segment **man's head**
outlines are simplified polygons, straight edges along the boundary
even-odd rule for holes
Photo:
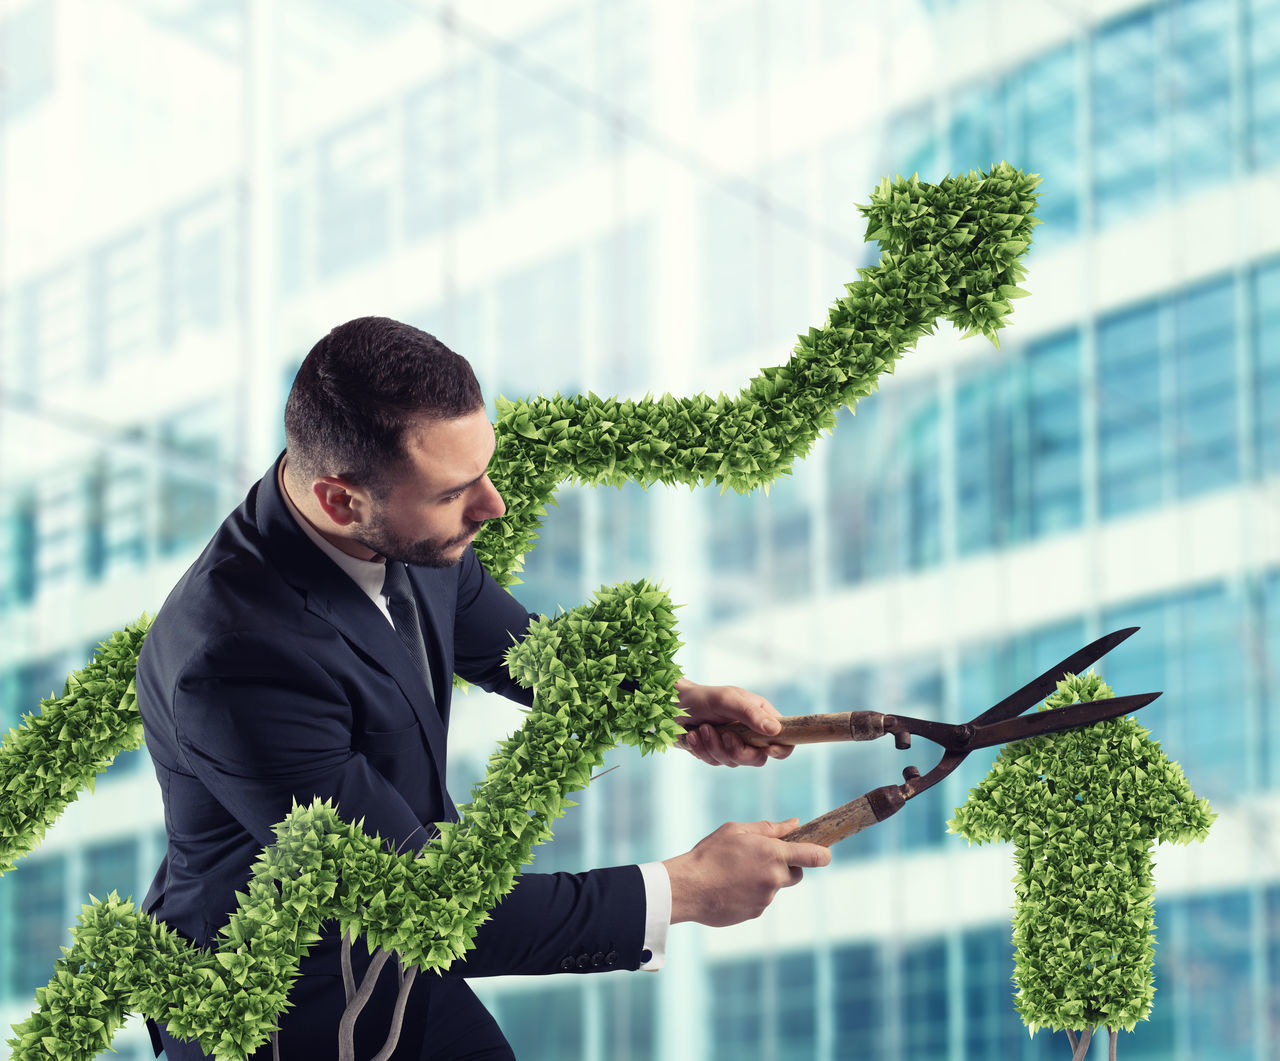
[[[407,562],[439,567],[456,563],[482,523],[506,510],[485,473],[494,448],[494,432],[486,417],[481,389],[468,363],[428,333],[386,318],[366,317],[339,326],[316,344],[300,367],[286,406],[285,423],[288,452],[285,483],[291,497],[326,536],[354,555],[378,554]]]

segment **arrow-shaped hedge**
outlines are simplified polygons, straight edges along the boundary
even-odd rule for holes
[[[831,308],[826,325],[803,334],[787,364],[763,369],[736,398],[702,396],[625,401],[588,395],[497,402],[497,448],[490,476],[507,501],[507,516],[487,524],[474,545],[478,555],[500,584],[512,585],[522,557],[532,548],[545,507],[560,482],[621,485],[628,481],[718,485],[744,493],[773,481],[809,450],[822,430],[834,428],[838,411],[873,392],[881,375],[943,318],[969,334],[983,334],[993,341],[1012,309],[1009,299],[1027,294],[1016,285],[1025,276],[1020,260],[1029,248],[1039,178],[1001,162],[986,176],[975,171],[931,184],[912,179],[883,180],[862,211],[868,219],[866,240],[879,242],[883,251],[876,267],[859,270],[859,278]]]
[[[216,951],[198,951],[115,896],[86,907],[72,945],[36,998],[40,1008],[15,1029],[14,1061],[45,1057],[85,1060],[104,1048],[129,1010],[166,1021],[175,1034],[195,1037],[221,1057],[240,1059],[265,1040],[285,1002],[298,957],[327,917],[422,968],[443,968],[469,947],[476,931],[563,808],[565,794],[584,786],[605,750],[620,740],[653,751],[675,739],[676,638],[668,597],[646,582],[601,589],[594,602],[536,625],[510,656],[513,673],[536,686],[535,705],[524,728],[500,746],[459,823],[440,825],[441,837],[417,856],[396,856],[321,805],[297,809],[280,825]],[[500,402],[492,479],[508,502],[507,516],[487,524],[475,548],[496,579],[510,586],[556,487],[564,481],[711,484],[746,492],[784,475],[844,407],[873,392],[879,377],[941,318],[995,341],[1023,275],[1039,180],[1002,162],[987,175],[973,172],[933,184],[883,180],[866,208],[867,238],[882,244],[881,261],[848,286],[821,329],[809,329],[786,365],[764,369],[736,398],[699,396],[626,402],[589,395]],[[142,742],[131,679],[146,619],[106,641],[101,654],[0,744],[0,874],[33,847],[65,807],[118,753]]]
[[[585,787],[608,749],[620,741],[648,751],[666,748],[680,731],[674,722],[677,640],[672,606],[666,594],[644,581],[601,589],[593,601],[552,619],[541,618],[508,654],[512,675],[538,692],[524,725],[491,756],[488,773],[455,823],[441,823],[439,838],[416,854],[395,854],[355,823],[343,822],[328,803],[297,807],[276,828],[277,840],[260,857],[215,950],[202,950],[114,894],[84,907],[69,950],[57,961],[50,984],[36,991],[37,1008],[10,1040],[15,1061],[51,1058],[82,1061],[105,1049],[129,1012],[165,1021],[174,1036],[193,1039],[222,1059],[242,1059],[266,1042],[286,1004],[300,958],[319,937],[321,922],[334,919],[342,929],[422,970],[445,968],[471,948],[476,929],[513,885],[516,872],[551,835],[551,821],[563,813],[567,795]]]

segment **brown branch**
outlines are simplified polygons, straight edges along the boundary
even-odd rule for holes
[[[1077,1047],[1077,1038],[1073,1030],[1068,1027],[1065,1031],[1068,1038],[1073,1055]]]
[[[395,1005],[388,1037],[384,1045],[372,1061],[388,1061],[395,1049],[401,1033],[404,1015],[411,989],[418,972],[418,966],[410,966],[407,970],[397,956],[400,979],[399,993]]]
[[[279,1043],[279,1030],[277,1029],[271,1032],[270,1039],[272,1050],[272,1055],[273,1061],[281,1061]]]
[[[1072,1060],[1073,1061],[1084,1061],[1087,1055],[1093,1032],[1092,1027],[1087,1027],[1082,1032]]]
[[[1108,1028],[1110,1037],[1109,1050],[1109,1061],[1116,1061],[1117,1053],[1117,1030],[1114,1028]]]
[[[373,957],[357,992],[352,1000],[347,1006],[340,1021],[338,1038],[339,1054],[339,1061],[356,1061],[354,1045],[354,1031],[356,1020],[371,996],[383,967],[392,953],[379,947]]]

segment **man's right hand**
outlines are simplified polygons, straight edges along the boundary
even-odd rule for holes
[[[831,860],[830,850],[817,844],[787,842],[779,839],[798,826],[798,819],[780,822],[726,823],[698,843],[691,851],[664,861],[672,886],[672,924],[688,920],[714,927],[730,926],[760,916],[780,889],[800,882],[803,868],[827,866]]]

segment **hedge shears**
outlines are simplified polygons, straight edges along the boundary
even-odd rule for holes
[[[827,847],[895,814],[910,800],[951,774],[972,751],[1030,737],[1091,725],[1136,711],[1155,700],[1162,692],[1135,694],[1080,703],[1027,715],[1022,714],[1054,691],[1058,682],[1069,674],[1079,674],[1140,628],[1132,626],[1110,633],[1085,646],[965,724],[951,724],[865,710],[840,713],[780,717],[781,731],[773,736],[763,735],[738,722],[715,727],[757,747],[848,741],[867,741],[891,734],[899,750],[910,748],[912,735],[922,737],[946,749],[939,763],[925,775],[911,765],[903,770],[904,784],[878,787],[783,836],[783,840],[813,842]]]

